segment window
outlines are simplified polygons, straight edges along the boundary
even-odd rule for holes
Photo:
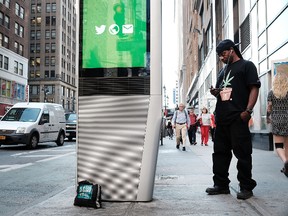
[[[50,3],[46,3],[46,12],[49,13],[51,12],[51,4]]]
[[[15,52],[18,53],[19,51],[19,43],[15,41],[14,44]]]
[[[2,79],[1,86],[2,93],[0,94],[3,96],[10,97],[11,95],[11,91],[10,93],[11,89],[11,82],[6,80]]]
[[[45,78],[49,78],[49,71],[47,70],[45,70]]]
[[[3,46],[3,35],[4,34],[0,33],[0,46]]]
[[[45,33],[45,39],[50,39],[50,30],[46,30]]]
[[[52,16],[51,19],[51,25],[54,26],[56,25],[56,16]]]
[[[45,56],[45,66],[49,66],[50,61],[50,57],[49,56]]]
[[[55,66],[56,61],[55,56],[51,56],[51,66]]]
[[[36,11],[36,5],[35,4],[31,4],[31,13],[35,13]]]
[[[53,85],[44,85],[44,89],[47,89],[48,90],[50,94],[54,94],[55,92],[55,86]]]
[[[31,30],[30,34],[30,38],[33,39],[35,39],[35,30]]]
[[[40,72],[41,71],[37,70],[35,72],[35,78],[40,78]]]
[[[34,71],[30,71],[30,78],[35,78],[35,72]]]
[[[35,25],[36,23],[36,19],[37,18],[33,17],[31,19],[31,25]]]
[[[36,66],[40,66],[40,59],[41,61],[40,57],[36,57]]]
[[[14,85],[17,86],[17,94],[16,92],[17,96],[16,94],[17,99],[24,100],[25,90],[25,89],[24,85],[18,84]]]
[[[55,53],[56,49],[56,44],[55,43],[51,43],[51,53]]]
[[[38,42],[36,45],[36,52],[39,53],[40,53],[40,44]]]
[[[39,95],[40,90],[40,86],[38,85],[31,85],[29,91],[31,95]]]
[[[20,14],[20,5],[17,3],[15,3],[15,14],[19,16]]]
[[[36,39],[39,40],[41,39],[41,32],[42,31],[38,30],[36,32]]]
[[[31,57],[30,60],[30,66],[35,66],[35,61],[34,57]]]
[[[4,55],[0,54],[0,68],[4,67],[3,66],[3,56]]]
[[[4,25],[4,15],[0,10],[0,25]]]
[[[56,37],[56,31],[57,30],[53,29],[51,31],[51,39],[55,39]]]
[[[56,12],[56,3],[52,3],[52,12]]]
[[[24,27],[20,25],[19,32],[19,36],[23,38],[24,36]]]
[[[19,75],[23,76],[23,64],[21,63],[19,63]]]
[[[5,6],[8,8],[10,8],[10,0],[5,0]]]
[[[51,70],[50,75],[50,77],[54,78],[55,76],[55,70]]]
[[[61,87],[62,96],[65,96],[65,88],[66,87],[62,86]]]
[[[18,74],[18,62],[16,61],[14,61],[14,73]]]
[[[24,13],[25,15],[24,8],[22,7],[20,7],[20,15],[19,15],[21,19],[24,19]]]
[[[38,3],[37,6],[37,13],[41,13],[41,3]]]
[[[5,27],[9,29],[10,29],[10,17],[6,15],[5,14],[4,25]]]
[[[22,57],[24,53],[23,51],[24,49],[23,50],[23,45],[21,43],[19,46],[19,53]]]
[[[9,48],[9,38],[6,36],[4,36],[4,41],[3,46],[7,48]]]
[[[15,23],[15,34],[18,35],[19,35],[19,25],[16,21]]]
[[[37,17],[36,19],[36,23],[37,25],[41,25],[41,17]]]
[[[5,56],[4,57],[4,69],[8,70],[9,66],[9,58]]]
[[[50,16],[46,16],[46,20],[45,18],[46,22],[45,20],[46,24],[46,25],[50,25]]]
[[[45,46],[45,52],[48,53],[50,52],[50,43],[46,43]],[[45,60],[45,62],[46,62],[46,61]]]

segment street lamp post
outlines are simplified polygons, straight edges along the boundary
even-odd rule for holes
[[[48,90],[47,86],[44,86],[42,89],[43,92],[44,90],[44,103],[48,102],[47,101],[47,96],[49,92],[49,88]]]
[[[164,84],[163,88],[164,96],[164,114],[166,117],[167,113],[167,100],[166,91],[166,87]]]

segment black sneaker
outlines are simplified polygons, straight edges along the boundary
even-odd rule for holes
[[[283,170],[284,168],[283,172],[287,178],[288,176],[288,162],[286,162],[285,161],[284,166]]]
[[[240,199],[245,200],[253,196],[253,192],[252,191],[243,189],[242,191],[241,189],[241,191],[237,193],[237,199]]]
[[[230,194],[230,192],[229,187],[224,187],[214,186],[206,189],[206,193],[208,193],[208,195],[212,195],[225,194]]]
[[[184,151],[186,151],[186,148],[184,147],[181,149]]]
[[[179,145],[180,144],[176,145],[176,148],[179,149]]]

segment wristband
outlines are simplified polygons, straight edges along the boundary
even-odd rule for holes
[[[254,112],[253,111],[252,109],[248,109],[248,107],[245,111],[249,113],[250,115]]]

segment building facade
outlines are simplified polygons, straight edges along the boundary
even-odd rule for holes
[[[29,5],[28,1],[18,0],[0,0],[0,87],[0,116],[3,116],[8,109],[18,102],[22,102],[28,99],[27,77],[28,69],[28,62],[29,26],[25,24],[29,21]]]
[[[77,48],[78,34],[77,25],[78,27],[77,10],[78,8],[76,0],[30,0],[30,7],[31,12],[30,21],[30,36],[29,59],[29,74],[28,79],[30,90],[30,102],[48,102],[61,104],[65,109],[67,111],[75,111],[76,107],[76,88],[78,80],[78,52]]]
[[[224,39],[231,39],[236,43],[240,43],[240,51],[245,59],[252,61],[257,67],[260,80],[262,84],[258,101],[254,109],[253,119],[255,124],[250,128],[254,138],[263,144],[262,148],[271,148],[271,142],[269,140],[269,125],[266,124],[266,114],[267,94],[271,87],[273,64],[276,61],[287,62],[288,56],[288,31],[285,25],[288,19],[288,0],[279,1],[276,5],[274,0],[249,0],[245,1],[235,0],[231,1],[227,0],[190,0],[183,2],[183,29],[182,34],[184,35],[183,52],[184,56],[181,65],[185,65],[186,69],[185,78],[179,77],[179,86],[183,86],[183,90],[182,99],[186,99],[187,104],[195,107],[199,109],[204,106],[208,107],[210,112],[214,111],[216,101],[209,91],[210,86],[216,84],[218,72],[223,66],[216,54],[216,47],[219,42]],[[189,85],[184,84],[189,80]],[[181,68],[178,73],[181,74]]]

